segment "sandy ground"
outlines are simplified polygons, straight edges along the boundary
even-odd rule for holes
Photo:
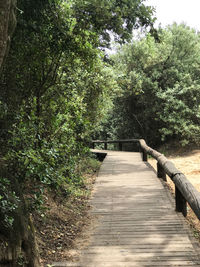
[[[194,149],[187,152],[178,151],[169,153],[167,157],[168,159],[172,161],[179,170],[183,173],[184,173],[187,178],[196,188],[200,193],[200,149]],[[192,227],[194,227],[194,231],[195,237],[196,237],[200,240],[200,222],[196,217],[190,208],[189,206],[188,209],[188,214],[187,218]],[[172,192],[174,192],[174,185],[170,178],[168,176],[167,181]],[[151,158],[147,161],[156,169],[156,160],[155,160]]]
[[[192,150],[192,151],[179,156],[172,156],[168,157],[176,166],[177,168],[183,172],[191,183],[195,186],[198,191],[200,191],[200,150]]]

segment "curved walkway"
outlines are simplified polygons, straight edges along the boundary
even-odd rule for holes
[[[171,196],[150,166],[142,161],[140,153],[105,151],[108,153],[103,163],[96,182],[92,199],[91,198],[92,212],[96,216],[97,222],[90,237],[90,241],[87,247],[81,254],[79,262],[73,263],[64,263],[56,266],[103,267],[164,266],[194,266],[200,266],[199,250],[198,246],[192,238],[192,234],[188,228],[184,218],[179,214],[174,211],[174,205]]]

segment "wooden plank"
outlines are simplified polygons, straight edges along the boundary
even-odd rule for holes
[[[148,146],[145,141],[141,139],[139,142],[142,150],[146,153],[150,155],[157,160],[159,168],[163,170],[161,175],[159,169],[157,173],[165,179],[165,173],[169,174],[168,175],[172,180],[176,186],[176,209],[178,212],[182,212],[185,217],[187,215],[186,202],[187,201],[199,220],[200,220],[200,194],[192,184],[187,179],[184,174],[179,171],[171,161],[170,161],[162,154]]]
[[[170,267],[175,266],[200,266],[199,254],[194,245],[189,234],[188,229],[172,207],[172,203],[161,182],[153,171],[139,157],[139,153],[121,152],[108,152],[99,174],[90,203],[92,207],[91,212],[93,219],[93,224],[90,230],[90,236],[86,246],[80,255],[79,262],[71,263],[58,263],[52,266],[101,267],[121,267],[166,266]]]
[[[183,267],[191,266],[195,267],[199,267],[200,265],[193,264],[180,262],[170,263],[162,263],[164,262],[157,263],[152,265],[152,263],[144,263],[140,262],[139,266],[138,263],[126,263],[126,265],[123,264],[125,263],[119,263],[115,264],[115,267],[147,267],[151,266],[152,267],[159,266],[178,267],[176,266]],[[84,264],[78,263],[74,263],[74,262],[70,264],[69,263],[63,264],[65,263],[54,263],[56,264],[51,266],[59,267],[86,267]],[[101,267],[113,267],[112,263],[110,264],[103,263],[102,265],[101,263]],[[96,263],[88,263],[87,266],[88,267],[95,267],[97,266]]]

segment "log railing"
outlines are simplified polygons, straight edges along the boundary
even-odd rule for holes
[[[125,143],[135,143],[135,142],[139,144],[140,150],[142,153],[142,157],[143,161],[148,161],[148,155],[152,156],[153,158],[157,160],[157,177],[162,178],[165,182],[167,174],[171,179],[175,185],[175,197],[176,211],[181,212],[186,218],[187,214],[187,202],[191,208],[194,212],[200,221],[200,193],[196,189],[189,181],[183,173],[178,170],[172,162],[167,159],[164,155],[153,149],[146,144],[145,140],[141,139],[129,139],[127,140],[117,140],[113,141],[109,140],[103,141],[96,140],[92,141],[93,147],[94,149],[96,144],[104,144],[104,149],[107,149],[107,143],[118,143],[120,152],[122,149],[122,144]]]
[[[108,146],[107,145],[112,143],[113,144],[118,144],[118,147],[121,152],[123,149],[123,144],[128,143],[135,143],[137,144],[139,140],[140,139],[128,139],[124,140],[94,140],[92,141],[92,145],[93,149],[95,148],[95,144],[104,144],[104,148],[106,151]]]

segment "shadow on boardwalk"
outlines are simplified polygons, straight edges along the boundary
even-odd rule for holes
[[[143,163],[139,153],[117,152],[109,152],[103,164],[96,183],[91,201],[92,209],[92,214],[96,222],[93,228],[88,245],[81,253],[79,262],[73,263],[65,263],[56,266],[109,267],[152,266],[200,266],[198,251],[195,243],[191,238],[189,231],[185,224],[183,219],[175,212],[170,199],[168,193],[161,182],[156,175],[148,165]]]

